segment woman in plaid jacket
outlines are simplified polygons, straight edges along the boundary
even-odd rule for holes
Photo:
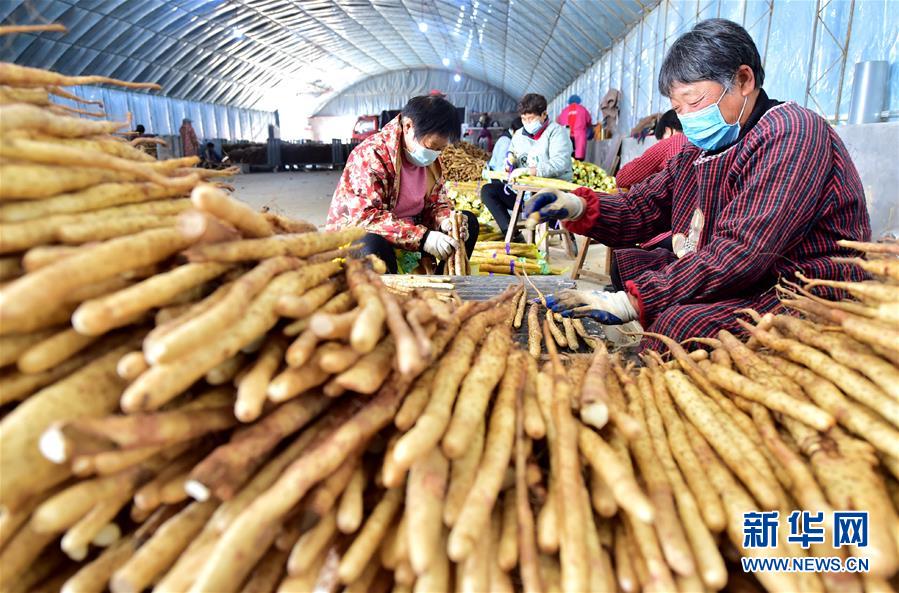
[[[761,87],[765,77],[758,51],[748,33],[738,24],[719,18],[702,21],[676,41],[665,58],[659,77],[660,92],[669,97],[690,143],[659,172],[620,195],[598,195],[589,189],[541,194],[533,199],[528,210],[540,212],[542,218],[564,220],[567,230],[592,237],[616,249],[615,292],[567,291],[549,298],[551,307],[568,315],[591,316],[611,325],[637,320],[649,331],[662,333],[680,341],[693,336],[714,336],[719,329],[739,330],[734,311],[750,307],[762,313],[778,307],[774,288],[780,278],[792,279],[798,270],[810,277],[857,280],[862,277],[855,267],[833,262],[832,257],[854,255],[836,244],[837,239],[869,240],[871,231],[861,181],[842,141],[822,117],[794,103],[770,100]],[[673,249],[642,250],[630,248],[670,227]],[[648,339],[643,346],[659,346]]]

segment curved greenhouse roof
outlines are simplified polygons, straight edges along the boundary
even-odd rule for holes
[[[360,81],[399,70],[443,70],[486,83],[514,97],[533,90],[552,98],[576,78],[659,0],[344,0],[72,0],[10,0],[0,3],[0,22],[18,24],[61,22],[69,28],[69,33],[18,34],[2,40],[0,59],[71,74],[100,74],[124,79],[158,81],[170,97],[254,108],[269,108],[273,96],[318,95],[323,102]]]

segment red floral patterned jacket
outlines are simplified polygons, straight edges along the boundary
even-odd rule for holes
[[[437,229],[442,221],[449,217],[453,207],[448,197],[439,160],[428,167],[428,183],[430,187],[424,199],[424,207],[417,223],[396,217],[393,212],[399,198],[401,163],[403,146],[401,121],[399,115],[379,132],[367,139],[352,151],[332,199],[328,213],[327,224],[330,229],[352,226],[361,227],[372,233],[382,236],[399,248],[417,252],[428,229]]]

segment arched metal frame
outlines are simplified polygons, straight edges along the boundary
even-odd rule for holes
[[[63,22],[70,33],[20,34],[2,42],[0,59],[74,74],[100,74],[132,80],[152,80],[162,84],[168,97],[252,108],[273,109],[268,98],[315,93],[333,95],[365,78],[395,70],[444,69],[483,81],[516,98],[526,92],[539,92],[551,97],[588,68],[622,34],[659,0],[374,0],[367,2],[314,0],[9,0],[0,4],[0,21],[7,23]]]
[[[867,59],[899,60],[899,15],[893,0],[818,0],[799,3],[773,0],[216,0],[9,0],[0,3],[0,23],[63,22],[69,33],[20,34],[0,39],[0,59],[74,74],[101,74],[132,80],[153,80],[163,85],[168,98],[273,111],[282,104],[308,100],[321,105],[362,80],[396,70],[447,70],[494,86],[514,98],[526,92],[539,92],[554,99],[551,110],[558,112],[568,95],[577,92],[594,114],[607,88],[622,89],[622,129],[642,116],[668,107],[654,86],[665,51],[678,35],[703,18],[724,17],[743,23],[757,41],[768,73],[766,87],[773,97],[800,102],[836,122],[847,117],[854,62]],[[891,68],[890,111],[894,119],[899,113],[899,68]]]

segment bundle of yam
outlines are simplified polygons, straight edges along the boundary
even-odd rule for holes
[[[504,238],[504,234],[499,231],[498,227],[492,224],[486,227],[482,224],[479,230],[478,242],[488,242],[499,241]]]
[[[516,185],[526,186],[535,190],[544,189],[558,189],[564,191],[571,191],[581,186],[580,184],[560,179],[540,177],[527,175],[523,175],[516,178],[512,183]],[[484,174],[488,179],[504,181],[508,181],[508,173],[501,171],[489,171]]]
[[[476,244],[470,260],[472,265],[477,267],[480,274],[492,274],[515,275],[523,272],[532,275],[555,275],[560,274],[561,270],[550,266],[536,244],[528,243],[511,243],[507,244],[501,241],[485,241],[479,240]]]
[[[441,153],[440,160],[444,176],[447,181],[456,181],[461,182],[478,180],[487,162],[490,158],[489,154],[473,144],[463,141],[459,141],[444,148]]]
[[[445,273],[452,276],[471,275],[470,261],[464,245],[463,236],[461,232],[464,227],[465,221],[464,217],[461,211],[455,211],[451,220],[451,228],[450,235],[459,247],[455,250],[453,254],[445,263]]]

